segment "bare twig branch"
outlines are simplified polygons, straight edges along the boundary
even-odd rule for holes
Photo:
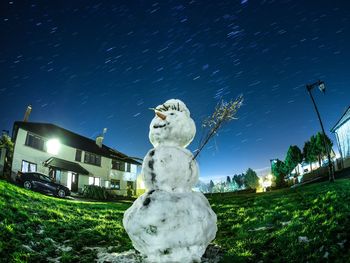
[[[243,101],[243,97],[241,94],[237,99],[226,102],[222,100],[218,103],[214,110],[213,114],[203,121],[202,126],[204,128],[209,128],[208,133],[204,140],[196,151],[195,156],[194,154],[193,161],[197,157],[204,147],[209,141],[217,132],[221,128],[223,124],[228,122],[234,119],[238,119],[235,116],[238,110],[242,105]]]

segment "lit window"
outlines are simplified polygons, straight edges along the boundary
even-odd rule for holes
[[[101,186],[100,185],[100,178],[98,177],[89,177],[89,185]]]
[[[37,170],[37,164],[33,163],[23,160],[22,161],[22,166],[21,171],[24,172],[36,172]]]
[[[89,177],[89,185],[93,185],[94,183],[94,177]]]
[[[113,180],[112,178],[111,183],[111,189],[121,190],[120,189],[120,180]]]
[[[105,181],[105,188],[109,188],[110,186],[110,181]]]
[[[96,177],[95,176],[95,180],[94,185],[96,186],[100,186],[100,178]]]

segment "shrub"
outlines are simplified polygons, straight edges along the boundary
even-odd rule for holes
[[[110,198],[110,194],[108,192],[105,187],[103,187],[92,185],[85,185],[83,189],[83,195],[84,197],[99,200],[106,200]]]

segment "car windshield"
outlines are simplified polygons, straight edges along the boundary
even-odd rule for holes
[[[39,178],[45,181],[50,182],[52,181],[50,180],[49,177],[42,175],[38,175],[41,177]]]

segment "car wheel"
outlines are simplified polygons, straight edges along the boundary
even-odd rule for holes
[[[59,189],[61,190],[58,190],[57,195],[58,197],[63,198],[67,195],[66,194],[64,190],[63,189]]]
[[[30,181],[25,181],[23,185],[25,189],[32,189],[32,182]]]

